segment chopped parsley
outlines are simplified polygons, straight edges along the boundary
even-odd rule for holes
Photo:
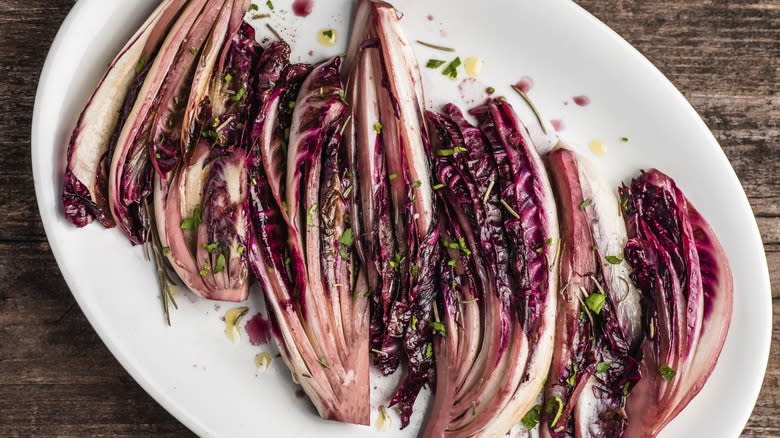
[[[198,228],[201,222],[201,207],[198,205],[196,205],[193,211],[192,217],[183,219],[181,225],[181,230],[194,230]]]
[[[620,205],[623,211],[627,212],[628,210],[628,201],[629,203],[628,197],[624,196],[621,196],[620,199]]]
[[[623,262],[623,258],[619,256],[615,256],[609,255],[605,257],[607,261],[608,262],[613,265],[615,265],[619,264]]]
[[[272,1],[270,0],[268,0],[266,3],[267,7],[271,10],[273,11],[274,9],[274,5]]]
[[[525,428],[529,431],[533,429],[538,425],[540,421],[541,409],[541,405],[537,404],[528,411],[523,417],[521,421]]]
[[[443,75],[448,77],[452,79],[456,79],[458,75],[458,68],[461,64],[461,61],[459,57],[457,57],[447,65],[442,72]]]
[[[214,273],[218,273],[217,274],[225,270],[226,264],[226,259],[224,254],[220,254],[217,258],[216,262],[214,266]]]
[[[440,67],[446,63],[447,62],[443,60],[433,59],[429,59],[427,62],[426,67],[429,68],[435,69]]]
[[[597,364],[595,368],[597,374],[598,373],[602,373],[607,371],[610,369],[612,362],[610,361],[602,361]]]
[[[606,298],[604,294],[598,293],[594,293],[585,298],[585,303],[588,308],[594,313],[599,314],[603,307],[605,303]]]
[[[670,381],[676,376],[677,372],[666,364],[660,366],[658,370],[663,379],[667,381]]]
[[[580,203],[579,208],[580,210],[584,210],[593,203],[591,199],[585,199]]]
[[[348,102],[346,98],[345,93],[343,89],[339,89],[338,92],[338,96],[341,101],[345,104],[348,104]]]
[[[444,336],[446,336],[446,328],[444,324],[445,323],[435,321],[430,324],[434,334],[438,334]]]
[[[354,242],[354,237],[353,232],[351,228],[347,228],[342,234],[339,239],[339,243],[348,247],[352,246]]]
[[[138,75],[142,72],[145,66],[146,62],[146,54],[142,54],[137,63],[135,69],[135,74]]]
[[[218,244],[215,242],[211,242],[213,243],[209,243],[203,244],[203,248],[210,254],[213,254],[216,250],[218,248]]]
[[[246,95],[247,91],[245,87],[241,87],[235,95],[231,96],[231,100],[234,102],[238,102],[242,100]]]
[[[438,156],[443,156],[441,157],[450,156],[455,156],[458,154],[462,152],[466,152],[468,150],[464,147],[460,146],[455,146],[454,148],[448,149],[440,149],[436,152]]]
[[[309,209],[307,213],[307,225],[312,226],[314,221],[314,218],[317,212],[318,207],[318,203],[314,203]]]

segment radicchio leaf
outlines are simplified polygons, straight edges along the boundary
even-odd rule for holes
[[[640,380],[629,395],[627,404],[628,422],[626,437],[655,437],[690,401],[702,388],[712,371],[723,346],[732,314],[733,298],[733,280],[725,253],[709,225],[693,207],[671,178],[652,168],[620,190],[625,206],[629,239],[625,252],[626,259],[634,270],[632,278],[642,293],[644,340],[641,346]]]
[[[133,85],[143,80],[162,40],[184,4],[186,0],[166,0],[160,4],[112,62],[87,104],[69,141],[62,198],[65,214],[75,225],[82,227],[96,219],[105,227],[113,227],[115,222],[108,208],[108,167],[116,140],[114,133],[124,125],[129,111],[123,111],[127,101],[134,102],[140,85]]]
[[[615,195],[584,159],[565,147],[560,146],[548,154],[547,160],[557,194],[561,222],[560,263],[560,285],[555,346],[542,404],[540,434],[545,437],[620,436],[626,427],[625,400],[627,392],[638,379],[637,365],[632,355],[640,335],[637,325],[640,320],[639,295],[628,277],[630,270],[623,260],[622,249],[627,239],[626,232]]]

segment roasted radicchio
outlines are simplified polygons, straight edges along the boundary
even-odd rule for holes
[[[116,224],[108,206],[108,186],[109,168],[118,133],[129,116],[129,111],[149,70],[149,64],[156,54],[160,45],[184,4],[187,0],[167,0],[162,2],[116,57],[86,105],[68,146],[67,161],[64,178],[63,201],[65,214],[76,226],[83,227],[96,219],[106,227],[112,227]]]
[[[442,292],[439,312],[444,322],[434,349],[437,365],[436,398],[422,436],[438,437],[501,436],[518,422],[534,403],[548,369],[552,351],[556,296],[555,247],[550,243],[558,240],[557,215],[550,184],[540,158],[509,104],[502,100],[492,100],[472,111],[479,123],[479,129],[469,124],[454,105],[445,106],[443,115],[428,114],[436,131],[433,152],[439,198],[442,205],[442,249],[445,255],[439,264]]]
[[[617,199],[613,192],[583,157],[564,147],[558,147],[548,154],[547,161],[558,199],[561,234],[559,261],[560,284],[555,345],[552,364],[545,387],[543,403],[540,407],[542,437],[568,437],[585,436],[604,437],[621,436],[626,426],[625,398],[639,377],[634,354],[641,339],[639,294],[629,278],[631,272],[622,255],[627,239],[626,230]]]
[[[679,413],[703,387],[714,368],[724,343],[731,317],[733,302],[733,280],[726,256],[713,230],[686,198],[671,178],[657,170],[651,169],[620,189],[629,238],[625,251],[625,258],[633,269],[632,279],[641,291],[643,311],[642,325],[646,335],[640,347],[641,360],[640,367],[641,378],[629,395],[626,408],[628,419],[625,437],[654,437]]]
[[[155,173],[154,194],[156,223],[161,243],[166,249],[167,260],[188,288],[202,297],[230,301],[242,301],[247,297],[249,283],[246,248],[250,226],[248,198],[247,147],[242,143],[246,126],[242,121],[248,111],[253,81],[252,70],[259,54],[259,45],[255,42],[254,31],[248,24],[240,24],[246,5],[227,1],[218,15],[193,75],[193,89],[179,105],[180,116],[175,111],[169,116],[152,148]]]
[[[258,71],[258,103],[252,135],[251,208],[254,225],[251,252],[252,267],[262,286],[280,334],[278,341],[284,360],[323,418],[366,425],[370,422],[368,356],[368,303],[365,294],[365,274],[359,271],[354,251],[354,234],[349,213],[349,192],[353,190],[341,136],[348,110],[341,81],[341,58],[334,58],[315,67],[301,84],[298,80],[309,68],[287,64],[290,50],[282,43],[276,43],[261,59]],[[298,90],[297,99],[289,100],[290,90]]]
[[[375,363],[385,375],[394,372],[404,356],[408,364],[407,374],[391,401],[400,410],[403,427],[408,425],[414,403],[421,389],[433,380],[432,336],[439,321],[434,320],[435,279],[439,248],[439,231],[434,219],[433,196],[427,155],[430,149],[424,111],[424,101],[419,70],[414,52],[401,30],[399,12],[388,3],[370,0],[360,0],[356,12],[356,25],[350,40],[346,63],[352,69],[349,73],[349,96],[352,101],[352,121],[347,132],[347,150],[356,180],[352,216],[359,219],[359,253],[366,268],[372,306],[371,343]]]

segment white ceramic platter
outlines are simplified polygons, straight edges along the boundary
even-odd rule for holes
[[[427,96],[433,106],[452,100],[466,106],[465,100],[480,99],[485,86],[493,86],[520,109],[525,107],[508,86],[527,75],[535,83],[529,93],[548,120],[563,120],[562,138],[592,159],[615,187],[644,168],[657,167],[672,176],[717,232],[731,261],[736,285],[733,321],[720,361],[700,395],[664,430],[663,437],[738,437],[751,412],[764,375],[771,335],[771,295],[763,246],[748,201],[721,148],[694,110],[664,76],[624,40],[582,9],[567,0],[494,0],[479,2],[460,0],[397,1],[408,37],[454,47],[461,59],[477,55],[485,60],[477,85],[445,79],[438,70],[424,69]],[[198,435],[236,438],[246,436],[301,437],[387,436],[412,437],[422,418],[420,403],[411,428],[399,432],[397,420],[387,432],[320,421],[304,397],[300,399],[280,359],[266,373],[258,373],[252,360],[264,347],[251,346],[244,335],[239,345],[228,342],[221,317],[231,305],[201,301],[181,291],[171,328],[164,325],[153,266],[145,260],[141,248],[132,248],[118,231],[107,231],[96,225],[77,230],[64,219],[60,202],[65,145],[81,109],[111,59],[157,3],[153,0],[80,0],[64,22],[52,46],[40,79],[33,122],[32,153],[36,192],[43,224],[63,275],[85,314],[109,349],[145,390]],[[343,51],[352,11],[352,0],[315,0],[312,14],[304,19],[291,14],[289,1],[276,0],[270,22],[294,45],[293,60],[314,61]],[[327,51],[317,43],[317,32],[334,27],[340,43]],[[414,45],[422,65],[430,58],[450,60],[455,56]],[[593,156],[587,145],[594,139],[604,140],[609,150],[604,157]],[[587,95],[592,103],[584,107],[573,103],[573,96]],[[251,294],[252,315],[261,307],[259,293]],[[269,35],[264,22],[258,21],[260,39]],[[269,12],[265,2],[259,3],[260,13]]]

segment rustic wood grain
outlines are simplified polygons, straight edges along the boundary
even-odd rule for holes
[[[35,205],[30,163],[29,131],[37,80],[50,43],[75,0],[0,0],[0,188],[0,275],[5,286],[0,287],[0,436],[186,436],[191,434],[155,402],[128,376],[100,341],[76,305],[60,275],[45,238]],[[693,104],[718,139],[741,180],[757,218],[764,242],[773,284],[774,312],[773,348],[763,389],[743,437],[779,437],[780,433],[780,269],[780,102],[780,4],[777,0],[697,1],[647,0],[624,1],[580,0],[581,4],[632,43],[663,71]]]

